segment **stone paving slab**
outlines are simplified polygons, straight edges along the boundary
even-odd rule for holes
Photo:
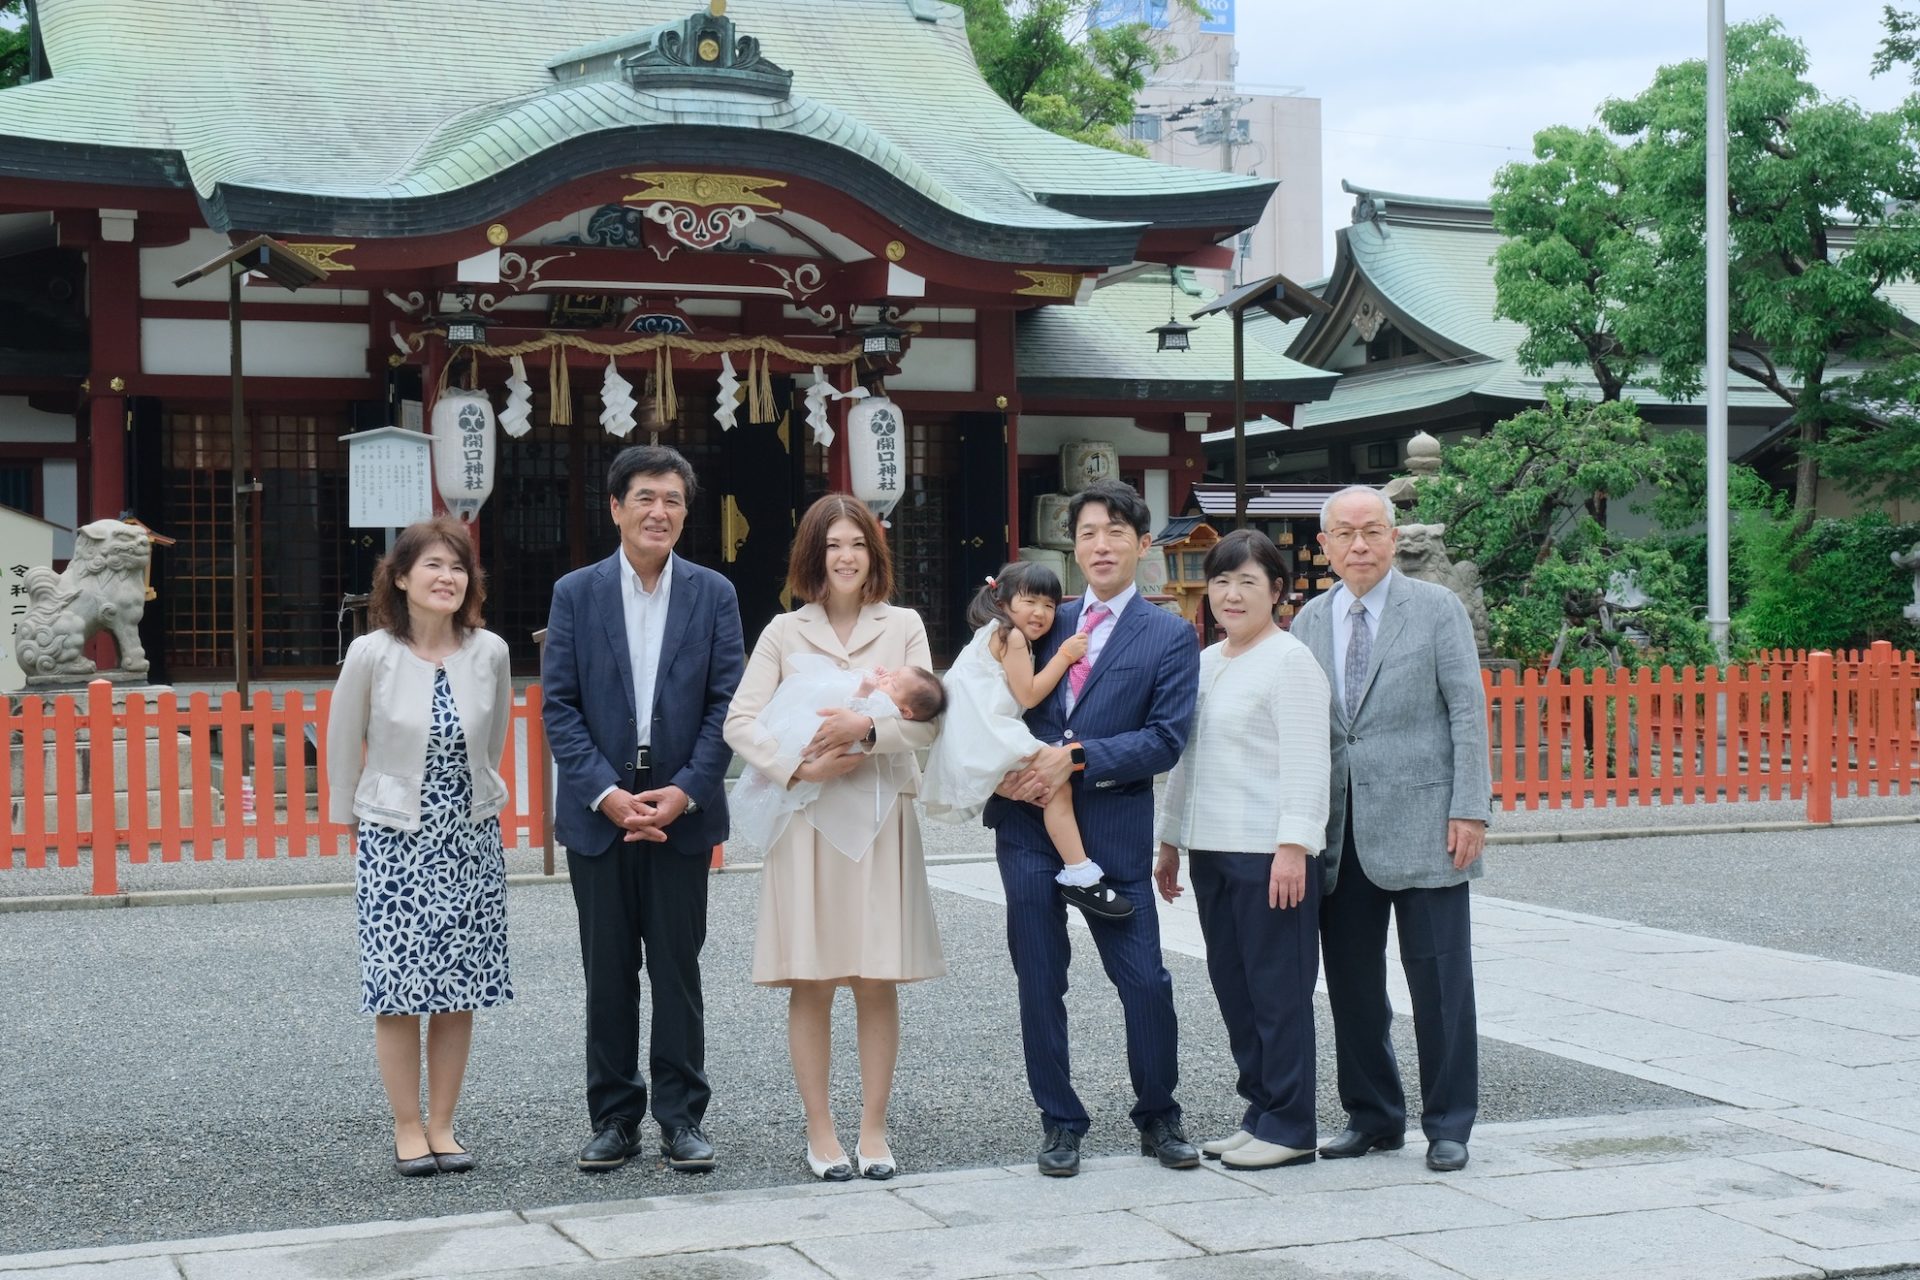
[[[487,1274],[486,1280],[830,1280],[829,1276],[789,1246],[776,1246],[711,1252],[695,1255],[677,1254],[654,1257],[591,1262]],[[421,1280],[462,1280],[462,1272],[444,1272]]]
[[[1460,1280],[1459,1273],[1438,1265],[1390,1242],[1370,1240],[1322,1246],[1310,1246],[1146,1263],[1134,1263],[1078,1270],[1043,1272],[1040,1280]]]
[[[1096,1212],[1137,1210],[1146,1206],[1262,1199],[1263,1192],[1256,1184],[1242,1185],[1228,1178],[1202,1176],[1170,1177],[1163,1169],[1127,1158],[1124,1166],[1104,1169],[1101,1178],[1043,1178],[1032,1165],[1005,1178],[899,1189],[897,1196],[952,1227],[995,1221],[1017,1221],[1025,1217],[1038,1222]]]
[[[1465,1188],[1470,1194],[1535,1220],[1639,1213],[1648,1210],[1737,1203],[1757,1198],[1780,1199],[1815,1193],[1817,1186],[1796,1176],[1733,1158],[1714,1157],[1630,1165],[1607,1165],[1532,1176],[1483,1180]]]
[[[1300,1177],[1314,1166],[1277,1170],[1272,1193],[1279,1202],[1250,1207],[1234,1202],[1142,1208],[1136,1212],[1212,1254],[1373,1238],[1388,1234],[1474,1227],[1493,1227],[1523,1223],[1525,1217],[1437,1182],[1322,1193],[1313,1192],[1310,1178]]]
[[[807,1240],[797,1246],[802,1253],[839,1280],[871,1280],[883,1276],[911,1276],[915,1280],[975,1280],[1036,1272],[1042,1269],[1078,1269],[1112,1264],[1198,1256],[1203,1251],[1132,1213],[1111,1212],[1063,1217],[1031,1215],[982,1225]]]
[[[1610,1280],[1671,1274],[1674,1278],[1730,1280],[1783,1276],[1819,1276],[1822,1272],[1789,1259],[1792,1240],[1733,1220],[1706,1209],[1680,1208],[1617,1216],[1564,1219],[1391,1237],[1396,1244],[1475,1280]]]
[[[648,1210],[633,1213],[555,1220],[551,1224],[592,1257],[604,1259],[695,1252],[712,1248],[718,1241],[735,1248],[794,1243],[818,1238],[901,1232],[919,1228],[939,1228],[942,1222],[895,1195],[856,1195],[843,1198],[808,1196],[744,1198],[725,1205],[677,1205],[667,1197]]]
[[[1846,1191],[1719,1205],[1715,1211],[1728,1218],[1753,1225],[1812,1247],[1828,1250],[1860,1246],[1920,1242],[1920,1188],[1909,1187],[1884,1191]]]
[[[521,1223],[513,1226],[445,1231],[423,1230],[289,1247],[185,1255],[179,1262],[184,1280],[331,1280],[349,1275],[356,1280],[416,1280],[435,1275],[481,1275],[493,1272],[547,1267],[585,1260],[590,1256],[550,1225]]]

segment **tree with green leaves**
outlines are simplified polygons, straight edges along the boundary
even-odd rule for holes
[[[1135,97],[1168,54],[1163,39],[1142,22],[1105,26],[1092,23],[1098,0],[959,0],[965,13],[970,44],[985,80],[1005,100],[1034,124],[1091,145],[1142,155],[1145,147],[1124,137],[1122,131],[1133,119]],[[1197,0],[1181,0],[1182,7],[1197,10]]]
[[[1494,257],[1498,312],[1528,329],[1517,353],[1522,365],[1535,374],[1562,364],[1583,364],[1592,372],[1604,401],[1617,401],[1647,358],[1648,342],[1634,327],[1647,312],[1646,296],[1653,278],[1652,241],[1636,233],[1630,158],[1623,147],[1601,130],[1555,126],[1535,135],[1533,163],[1509,164],[1496,172],[1491,200],[1495,228],[1506,237]]]
[[[25,0],[0,0],[0,89],[25,82],[30,76],[31,34],[26,25]]]
[[[1891,111],[1867,112],[1851,100],[1827,98],[1807,80],[1805,48],[1769,18],[1728,29],[1731,369],[1767,389],[1790,408],[1798,452],[1794,507],[1802,523],[1812,518],[1823,462],[1849,489],[1885,495],[1920,492],[1920,473],[1899,466],[1920,444],[1914,411],[1920,387],[1920,347],[1913,327],[1885,297],[1886,286],[1920,276],[1920,94]],[[1704,352],[1705,67],[1698,60],[1662,68],[1642,93],[1602,104],[1600,131],[1546,130],[1536,138],[1536,162],[1506,167],[1495,181],[1494,206],[1502,229],[1516,238],[1499,259],[1499,311],[1529,328],[1521,359],[1535,371],[1572,359],[1592,367],[1605,395],[1614,394],[1643,364],[1666,396],[1698,396]],[[1899,61],[1903,32],[1889,10],[1889,58]]]
[[[1411,521],[1445,524],[1445,540],[1455,561],[1470,559],[1479,566],[1495,650],[1526,662],[1548,654],[1552,666],[1636,666],[1640,650],[1630,637],[1643,637],[1656,660],[1676,664],[1709,661],[1708,635],[1696,616],[1690,577],[1668,548],[1655,539],[1627,539],[1608,529],[1600,517],[1608,494],[1652,492],[1644,510],[1663,528],[1685,528],[1699,518],[1704,496],[1704,451],[1697,435],[1650,432],[1629,401],[1591,401],[1554,391],[1544,405],[1497,424],[1487,435],[1445,449],[1441,476],[1421,484]]]

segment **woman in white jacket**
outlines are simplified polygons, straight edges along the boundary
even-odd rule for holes
[[[513,696],[506,642],[481,627],[484,592],[467,527],[445,515],[407,527],[375,569],[369,607],[374,628],[350,647],[332,698],[326,739],[330,821],[357,824],[356,897],[363,1011],[375,1014],[376,1059],[393,1111],[396,1170],[407,1177],[467,1171],[474,1159],[454,1137],[453,1118],[469,1054],[473,1010],[501,1004],[512,997],[506,946],[504,853],[498,815],[507,798],[498,766],[506,741]],[[420,1104],[421,1016],[426,1016],[427,1110],[423,1124]]]

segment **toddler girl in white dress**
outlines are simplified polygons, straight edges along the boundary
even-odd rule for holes
[[[1063,591],[1057,576],[1043,564],[1022,561],[1007,565],[978,593],[966,616],[976,633],[944,678],[948,707],[921,782],[920,796],[928,817],[951,822],[969,821],[980,813],[1005,774],[1028,763],[1044,744],[1032,735],[1021,716],[1042,702],[1086,653],[1086,635],[1069,636],[1046,666],[1036,671],[1034,647],[1050,632]],[[1064,865],[1056,877],[1064,898],[1091,913],[1115,920],[1131,915],[1134,906],[1104,882],[1101,868],[1088,857],[1075,817],[1070,785],[1061,785],[1048,796],[1043,811],[1044,826]]]

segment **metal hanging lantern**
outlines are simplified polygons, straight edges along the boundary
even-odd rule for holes
[[[908,331],[882,318],[856,331],[861,345],[861,364],[867,370],[884,375],[897,374],[899,362],[903,354]]]
[[[1198,326],[1180,323],[1170,314],[1168,322],[1147,331],[1157,336],[1157,352],[1190,350],[1189,334]]]

